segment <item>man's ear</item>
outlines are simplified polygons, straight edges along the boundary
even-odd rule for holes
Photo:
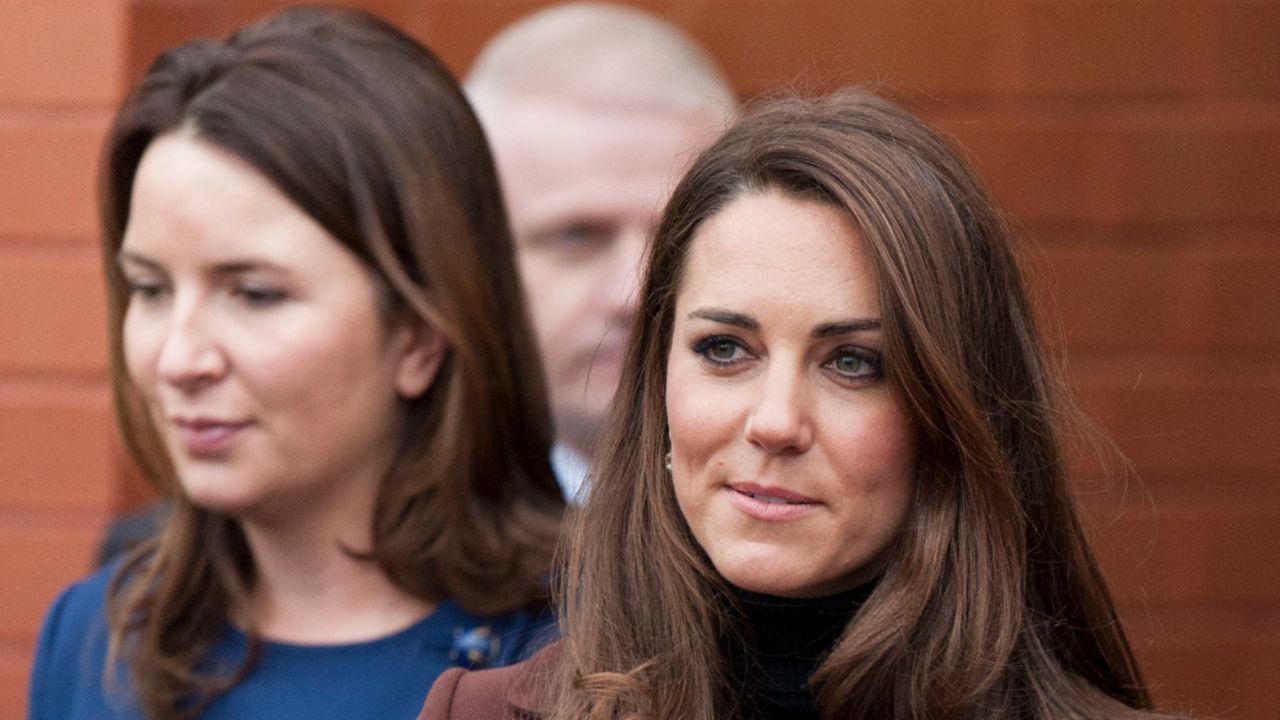
[[[420,317],[414,316],[398,323],[393,340],[398,354],[394,380],[397,393],[405,399],[414,399],[425,393],[431,386],[449,350],[449,345],[441,332]]]

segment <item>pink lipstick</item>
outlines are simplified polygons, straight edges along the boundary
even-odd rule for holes
[[[188,453],[194,456],[210,456],[222,454],[228,451],[241,431],[251,423],[244,421],[235,422],[202,417],[176,417],[172,420],[183,446]]]
[[[810,513],[822,504],[819,500],[796,492],[773,486],[763,486],[753,483],[735,483],[727,486],[726,490],[731,493],[730,500],[737,509],[752,518],[764,521],[781,521],[797,519]]]

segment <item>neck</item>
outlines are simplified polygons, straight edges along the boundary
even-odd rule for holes
[[[846,626],[871,593],[875,583],[869,583],[852,590],[828,597],[809,599],[793,599],[764,595],[734,588],[734,595],[743,613],[749,657],[742,660],[743,670],[756,679],[760,717],[817,718],[817,709],[809,680],[821,661],[834,646]]]
[[[594,433],[582,432],[577,433],[571,432],[564,432],[557,435],[555,439],[555,443],[560,446],[571,450],[577,455],[583,458],[589,457],[595,438]]]
[[[362,514],[365,522],[330,523],[296,522],[265,524],[246,519],[242,522],[255,567],[255,578],[248,601],[240,614],[256,632],[267,639],[300,644],[332,644],[360,642],[384,637],[417,621],[432,610],[431,604],[396,587],[375,562],[354,557],[349,552],[366,550],[370,544],[370,512]]]

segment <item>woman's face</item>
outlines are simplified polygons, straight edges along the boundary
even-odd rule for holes
[[[825,204],[767,191],[741,196],[705,222],[693,238],[676,304],[672,344],[669,352],[666,403],[671,436],[672,476],[679,505],[695,537],[725,580],[746,590],[790,597],[818,597],[850,589],[874,577],[905,518],[913,488],[914,435],[907,416],[883,378],[883,343],[876,280],[859,234],[841,212]]]
[[[122,334],[127,367],[164,442],[182,488],[195,504],[245,519],[273,520],[305,517],[308,511],[367,510],[398,446],[402,411],[398,399],[420,395],[431,383],[438,360],[431,332],[418,323],[387,323],[372,276],[356,257],[252,167],[217,147],[180,133],[157,138],[146,150],[137,173],[119,263],[130,290]]]

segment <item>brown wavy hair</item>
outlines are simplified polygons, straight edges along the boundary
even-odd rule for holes
[[[162,54],[124,103],[106,141],[101,194],[104,257],[109,293],[112,380],[118,418],[128,448],[142,471],[173,501],[174,513],[160,539],[125,562],[113,581],[109,611],[112,656],[127,659],[141,704],[151,718],[192,717],[252,668],[253,649],[234,677],[208,677],[197,669],[234,609],[242,606],[255,578],[253,559],[238,521],[194,506],[185,498],[123,362],[122,322],[128,294],[116,261],[130,212],[130,195],[140,159],[153,139],[180,129],[245,160],[363,261],[384,293],[387,313],[416,313],[445,337],[450,350],[428,393],[407,403],[405,429],[396,461],[380,487],[372,522],[372,547],[360,557],[377,564],[398,587],[429,602],[449,598],[475,613],[496,614],[540,604],[564,502],[549,464],[550,424],[538,361],[514,265],[512,243],[492,160],[481,130],[456,82],[439,60],[422,45],[372,15],[350,10],[294,9],[245,28],[223,43],[200,39]]]
[[[664,398],[674,308],[684,264],[702,223],[740,196],[770,190],[824,202],[846,214],[858,229],[878,278],[888,381],[910,416],[919,440],[915,484],[910,511],[875,590],[811,678],[824,719],[1116,718],[1141,715],[1152,705],[1070,497],[1058,425],[1071,414],[1047,365],[1007,228],[980,183],[954,151],[912,114],[866,91],[848,90],[817,100],[782,98],[760,104],[697,160],[668,203],[654,240],[622,380],[584,507],[571,519],[558,594],[565,637],[549,718],[668,718],[714,720],[750,712],[730,656],[749,650],[736,601],[692,535],[680,512],[664,462],[668,434]]]

